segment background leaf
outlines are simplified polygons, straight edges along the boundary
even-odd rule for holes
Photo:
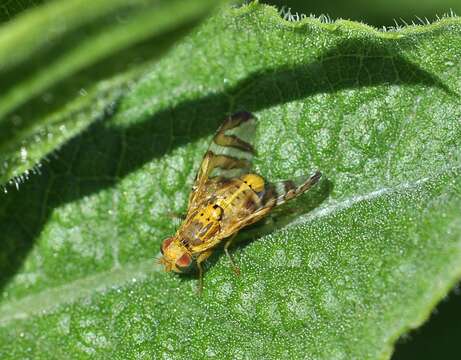
[[[53,0],[4,0],[0,5],[0,22],[4,22],[12,20],[16,16],[29,8],[32,8],[40,5],[44,3]]]
[[[64,145],[38,174],[0,200],[0,225],[5,240],[0,255],[2,282],[2,303],[0,307],[0,356],[7,358],[74,355],[81,358],[93,356],[193,358],[293,358],[293,354],[313,358],[388,358],[397,337],[426,320],[431,310],[459,278],[461,252],[459,135],[460,54],[461,26],[459,18],[447,19],[430,26],[409,28],[395,33],[380,33],[368,27],[345,21],[327,25],[311,19],[299,24],[283,22],[272,7],[253,5],[237,10],[226,9],[209,20],[144,75],[102,120]],[[243,109],[251,111],[258,117],[257,170],[270,179],[284,178],[321,168],[325,181],[293,205],[299,209],[295,217],[282,213],[269,230],[263,225],[241,234],[242,244],[234,251],[243,276],[236,278],[219,252],[211,259],[202,298],[195,295],[196,279],[165,274],[153,263],[162,239],[175,231],[169,213],[184,211],[190,185],[210,137],[226,114]]]
[[[184,2],[176,0],[161,1],[127,0],[71,0],[63,2],[49,2],[24,13],[0,28],[0,82],[2,86],[2,95],[0,99],[0,184],[29,172],[45,156],[95,121],[104,117],[104,113],[113,111],[114,102],[143,74],[145,66],[160,55],[210,10],[214,2],[210,0],[199,0]],[[21,178],[15,178],[13,182],[20,182]]]

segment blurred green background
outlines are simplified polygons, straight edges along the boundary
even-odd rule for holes
[[[461,14],[461,0],[348,0],[314,0],[310,1],[296,0],[261,0],[260,2],[276,5],[279,9],[284,5],[286,9],[291,8],[291,14],[296,13],[310,15],[328,14],[332,19],[341,18],[359,21],[378,27],[387,26],[395,26],[395,19],[399,25],[414,22],[418,23],[418,18],[433,20],[442,15],[452,11],[456,14]],[[461,292],[455,289],[436,309],[427,323],[398,341],[393,360],[457,359],[461,357],[457,342],[461,339]],[[25,10],[53,0],[0,0],[0,24],[9,21]]]
[[[37,6],[47,1],[45,0],[0,0],[0,23],[4,22],[13,18],[19,13],[26,9],[30,7]]]

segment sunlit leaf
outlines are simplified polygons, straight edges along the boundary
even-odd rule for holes
[[[344,21],[328,25],[312,19],[299,23],[284,23],[273,8],[255,4],[238,9],[225,9],[208,20],[156,64],[114,104],[113,110],[65,145],[17,191],[10,187],[0,200],[2,300],[0,307],[0,357],[9,358],[89,357],[199,359],[207,357],[241,359],[377,359],[390,357],[395,339],[422,323],[461,275],[460,154],[461,23],[458,18],[445,19],[432,25],[383,34],[363,25]],[[241,233],[242,243],[233,251],[243,274],[237,278],[220,250],[208,262],[203,296],[196,295],[196,278],[163,273],[155,261],[161,240],[175,231],[171,215],[185,210],[189,189],[210,137],[225,116],[242,108],[254,113],[258,120],[256,169],[269,180],[282,179],[320,169],[325,176],[319,186],[269,223]]]

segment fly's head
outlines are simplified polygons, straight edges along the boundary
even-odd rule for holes
[[[182,243],[180,238],[176,235],[165,239],[162,244],[160,249],[163,256],[160,260],[160,263],[164,265],[166,272],[173,271],[179,273],[184,273],[188,272],[192,269],[195,262],[189,252]]]

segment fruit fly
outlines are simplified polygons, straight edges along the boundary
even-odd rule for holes
[[[255,118],[250,112],[238,112],[225,120],[215,135],[202,161],[189,197],[187,215],[174,236],[165,239],[161,246],[162,257],[160,261],[164,266],[166,271],[173,271],[179,273],[189,272],[192,268],[197,268],[199,273],[199,292],[203,286],[203,270],[202,263],[209,257],[219,244],[225,241],[224,250],[234,270],[238,275],[239,271],[228,250],[239,230],[262,219],[275,207],[305,192],[318,182],[322,174],[318,171],[309,177],[303,176],[295,179],[272,183],[267,181],[260,175],[251,170],[251,162],[255,153],[252,142],[256,127]]]

